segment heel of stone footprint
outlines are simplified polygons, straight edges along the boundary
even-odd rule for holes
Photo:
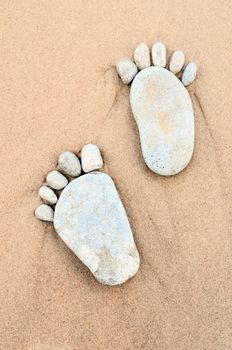
[[[54,209],[58,200],[58,193],[64,189],[73,179],[79,177],[83,172],[87,173],[98,170],[103,167],[103,162],[99,148],[95,145],[91,144],[87,144],[82,148],[81,153],[81,162],[79,157],[72,152],[66,151],[62,153],[59,157],[58,161],[57,170],[50,171],[46,178],[46,183],[40,187],[38,192],[41,199],[43,200],[44,204],[41,204],[35,211],[35,216],[42,221],[53,222],[54,216]]]
[[[133,56],[134,60],[127,58],[121,60],[117,63],[116,68],[119,76],[124,84],[129,85],[133,80],[138,73],[138,72],[151,66],[155,66],[168,69],[167,67],[166,48],[161,42],[157,42],[152,46],[151,53],[149,47],[145,43],[141,43],[135,50]],[[169,66],[169,70],[175,75],[179,73],[183,70],[183,72],[181,80],[184,86],[188,86],[193,83],[196,77],[197,71],[197,67],[195,63],[191,62],[185,66],[185,56],[182,50],[178,50],[173,53],[170,60]]]

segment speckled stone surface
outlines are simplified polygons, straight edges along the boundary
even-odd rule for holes
[[[148,167],[153,171],[158,174],[166,176],[177,174],[187,166],[191,159],[194,147],[194,116],[191,99],[186,89],[176,76],[167,70],[161,67],[150,67],[143,70],[137,74],[131,86],[130,99],[133,114],[139,129],[141,146],[144,159]]]
[[[97,172],[93,172],[82,176],[72,181],[63,191],[56,205],[54,219],[54,226],[56,231],[68,246],[90,270],[99,282],[109,285],[115,285],[123,283],[133,276],[138,271],[140,260],[131,229],[126,213],[111,177],[104,173]]]

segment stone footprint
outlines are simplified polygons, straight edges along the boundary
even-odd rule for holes
[[[139,268],[140,260],[126,212],[120,198],[113,181],[111,177],[105,173],[98,171],[104,165],[99,148],[95,145],[89,144],[83,147],[81,151],[81,163],[77,156],[71,152],[65,152],[60,155],[58,162],[58,170],[51,171],[47,176],[46,180],[46,184],[39,188],[39,194],[45,204],[40,205],[35,211],[35,216],[41,220],[53,222],[55,230],[66,244],[89,269],[98,281],[104,284],[113,286],[123,283],[135,275]],[[58,199],[58,193],[62,191]]]
[[[118,62],[116,69],[124,84],[131,84],[130,95],[130,102],[133,114],[139,130],[141,147],[144,159],[147,166],[154,172],[160,175],[166,176],[175,175],[184,169],[189,163],[192,157],[194,146],[194,136],[195,132],[194,119],[194,114],[191,99],[186,87],[192,83],[196,77],[197,68],[195,63],[188,63],[184,69],[185,57],[182,51],[175,51],[172,56],[169,65],[169,71],[166,65],[166,48],[162,43],[158,42],[153,45],[150,59],[150,51],[147,45],[143,43],[138,46],[134,52],[134,62],[130,59],[124,59]],[[177,77],[176,74],[180,75],[183,70],[181,82]]]

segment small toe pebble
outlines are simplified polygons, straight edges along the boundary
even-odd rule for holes
[[[176,74],[180,72],[184,65],[185,60],[185,56],[183,52],[184,51],[179,50],[174,52],[171,58],[169,67],[171,72],[174,74]]]
[[[152,60],[154,65],[160,67],[165,67],[166,65],[166,48],[163,43],[159,42],[158,42],[154,44],[152,48]]]
[[[42,199],[49,204],[53,205],[56,204],[57,200],[57,197],[53,190],[47,186],[43,186],[41,187],[40,187],[39,191],[39,195],[41,198]]]
[[[128,85],[128,83],[129,85],[137,73],[138,72],[138,68],[137,67],[133,61],[129,59],[124,59],[119,62],[118,63],[116,66],[117,71],[123,83]]]
[[[59,156],[58,164],[58,167],[68,175],[72,177],[76,177],[80,175],[81,173],[81,166],[79,158],[73,153],[68,151],[64,152]]]
[[[49,206],[45,204],[41,204],[35,211],[35,216],[39,219],[43,221],[46,221],[53,222],[54,214],[54,213],[53,209]]]
[[[53,171],[51,171],[47,176],[46,181],[47,179],[47,184],[52,188],[56,190],[60,190],[64,188],[68,183],[68,181],[66,177],[64,176],[59,172],[55,170]]]
[[[191,62],[186,66],[184,71],[183,74],[182,78],[182,82],[184,86],[188,86],[195,80],[197,72],[197,67],[195,63]]]
[[[85,173],[86,172],[87,173],[88,172],[100,169],[103,165],[103,162],[101,154],[99,149],[96,145],[92,144],[88,144],[84,146],[81,151],[81,157],[82,167]]]
[[[145,43],[141,43],[135,50],[134,55],[134,60],[137,66],[140,70],[144,69],[150,66],[150,52],[149,48]]]

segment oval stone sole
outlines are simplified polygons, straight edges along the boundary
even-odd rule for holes
[[[132,231],[125,211],[113,181],[110,176],[104,173],[97,172],[93,172],[79,177],[68,184],[61,194],[55,209],[54,220],[54,226],[57,233],[67,245],[90,270],[99,282],[109,285],[117,285],[123,283],[136,274],[138,270],[140,262],[139,255],[134,240]]]
[[[166,69],[161,67],[150,67],[144,69],[137,74],[133,81],[131,86],[130,97],[131,108],[139,130],[141,146],[144,159],[148,167],[157,174],[165,176],[175,175],[184,169],[189,163],[192,157],[194,146],[195,125],[194,124],[194,114],[191,100],[187,90],[175,75]]]

